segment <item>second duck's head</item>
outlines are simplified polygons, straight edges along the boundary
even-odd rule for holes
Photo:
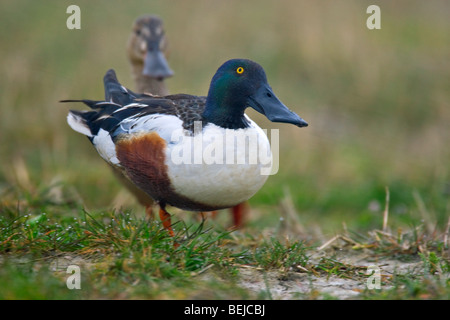
[[[222,127],[233,129],[244,128],[248,126],[248,122],[244,116],[245,108],[250,107],[263,114],[271,121],[278,122],[290,123],[300,127],[304,127],[309,125],[295,113],[288,109],[276,96],[269,85],[267,79],[264,69],[258,64],[250,60],[244,59],[233,59],[226,62],[218,69],[211,82],[207,98],[206,106],[203,116],[205,119]]]
[[[167,40],[164,32],[162,20],[158,17],[153,15],[146,15],[140,17],[134,22],[132,34],[130,36],[127,49],[128,55],[130,62],[140,70],[142,69],[142,75],[161,80],[171,76],[174,74],[170,68],[166,59],[167,51]]]

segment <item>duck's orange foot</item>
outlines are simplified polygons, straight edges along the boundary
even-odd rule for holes
[[[170,236],[174,237],[174,232],[171,225],[171,215],[166,211],[164,206],[160,206],[159,215],[164,228],[168,231]]]
[[[163,226],[168,232],[171,237],[173,237],[175,236],[174,232],[172,228],[171,219],[171,215],[165,210],[165,206],[164,205],[160,205],[159,215],[162,222]],[[174,246],[175,248],[179,247],[179,243],[175,241],[174,242]]]

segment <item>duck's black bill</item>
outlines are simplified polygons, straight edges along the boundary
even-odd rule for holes
[[[250,96],[248,103],[253,108],[257,111],[265,115],[269,120],[273,122],[277,122],[288,123],[293,124],[299,127],[305,127],[309,124],[301,118],[295,113],[290,110],[279,100],[268,85],[263,85],[258,89],[256,93]]]
[[[163,79],[164,78],[170,77],[174,75],[174,72],[170,68],[166,59],[161,51],[155,49],[147,52],[145,59],[144,64],[143,74],[150,77]]]

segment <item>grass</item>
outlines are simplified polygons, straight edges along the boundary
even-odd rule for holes
[[[450,293],[448,245],[445,241],[446,234],[427,234],[422,225],[407,231],[397,230],[396,234],[380,230],[372,230],[366,234],[346,231],[318,247],[317,240],[297,240],[286,230],[277,233],[269,229],[262,233],[248,232],[231,232],[224,230],[214,221],[198,221],[187,216],[175,223],[176,240],[181,246],[173,247],[174,241],[162,227],[161,223],[126,211],[111,211],[87,212],[75,202],[65,201],[54,202],[48,195],[53,193],[47,190],[36,195],[22,194],[25,199],[17,206],[2,205],[0,220],[0,246],[1,280],[0,299],[168,299],[184,299],[188,298],[205,299],[273,299],[271,285],[265,277],[258,290],[246,290],[241,283],[241,275],[244,270],[270,277],[272,282],[275,272],[277,281],[288,283],[298,275],[306,275],[311,279],[343,279],[352,281],[363,299],[448,299]],[[416,269],[409,271],[382,275],[382,284],[389,289],[374,291],[365,289],[367,263],[359,264],[355,261],[346,261],[348,257],[363,251],[366,256],[381,265],[387,256],[401,262],[405,259],[420,262]],[[66,285],[67,275],[66,270],[69,265],[80,266],[82,273],[82,290],[69,290]],[[308,299],[330,299],[339,297],[319,292],[312,286],[310,291],[296,296]],[[317,252],[326,252],[325,256],[317,256]],[[12,198],[22,198],[15,194]]]
[[[37,215],[30,213],[22,215],[13,209],[6,209],[0,223],[1,236],[0,249],[4,267],[2,277],[24,279],[35,269],[46,276],[41,282],[35,283],[32,278],[25,281],[18,280],[18,284],[2,286],[1,298],[35,299],[59,297],[59,291],[67,291],[61,269],[59,277],[54,275],[55,271],[47,268],[63,257],[68,256],[82,264],[83,278],[87,271],[87,279],[96,278],[92,282],[102,287],[98,288],[89,287],[79,294],[63,293],[62,298],[117,298],[120,291],[121,298],[145,297],[150,298],[187,297],[191,288],[199,286],[203,298],[226,297],[227,292],[216,294],[209,290],[210,286],[220,288],[229,286],[211,280],[199,285],[195,279],[207,270],[212,269],[222,277],[235,277],[239,265],[256,265],[268,269],[294,263],[298,254],[301,258],[303,247],[299,242],[287,247],[274,240],[250,250],[239,244],[239,239],[233,239],[228,231],[203,230],[204,222],[186,227],[176,223],[178,248],[173,247],[173,240],[157,221],[150,222],[145,218],[137,218],[130,213],[118,212],[91,214],[83,211],[78,215],[60,217],[44,213]],[[252,296],[238,288],[233,288],[233,294],[242,291],[241,298]],[[43,286],[42,290],[27,291],[26,286]],[[131,286],[130,292],[122,292],[123,286]],[[162,291],[166,293],[172,291],[175,296],[162,296]],[[56,291],[48,294],[49,287],[58,287]],[[118,287],[110,292],[104,286],[107,281],[107,287]],[[144,293],[150,287],[156,289]]]
[[[98,298],[201,299],[265,299],[285,297],[279,286],[288,285],[296,294],[287,298],[318,299],[343,298],[330,292],[319,291],[318,281],[350,281],[361,299],[448,299],[450,148],[450,105],[448,50],[449,37],[448,4],[439,1],[377,2],[382,12],[382,30],[369,31],[365,26],[367,4],[357,1],[315,3],[311,1],[231,1],[218,3],[182,1],[169,5],[162,1],[123,3],[78,1],[82,14],[82,30],[69,30],[65,27],[67,2],[51,3],[24,0],[0,3],[1,43],[8,43],[0,48],[0,261],[0,299],[94,299]],[[246,228],[236,232],[225,231],[231,217],[225,213],[201,223],[194,215],[177,211],[175,228],[180,247],[176,249],[158,221],[148,222],[143,216],[143,210],[124,191],[87,141],[69,129],[65,121],[68,106],[56,102],[66,98],[102,98],[102,74],[113,67],[124,85],[134,88],[125,54],[125,45],[133,19],[146,12],[157,13],[164,19],[171,50],[169,63],[177,75],[168,81],[169,91],[205,95],[211,76],[224,60],[236,57],[251,58],[264,66],[272,87],[280,99],[311,124],[306,130],[271,123],[255,112],[248,112],[263,128],[280,128],[280,169],[250,201],[252,211]],[[382,268],[382,290],[367,290],[364,284],[367,264],[393,260],[403,265],[416,264],[410,270]],[[82,265],[82,290],[68,290],[65,284],[67,264]],[[382,225],[387,207],[388,225]],[[259,279],[256,288],[250,280]],[[309,283],[297,288],[296,283]]]

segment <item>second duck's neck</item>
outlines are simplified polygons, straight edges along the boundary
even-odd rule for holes
[[[143,65],[133,65],[132,68],[133,77],[134,77],[136,91],[139,93],[149,93],[155,95],[162,96],[169,95],[168,90],[166,85],[164,79],[161,80],[143,75],[142,73],[143,69]]]

